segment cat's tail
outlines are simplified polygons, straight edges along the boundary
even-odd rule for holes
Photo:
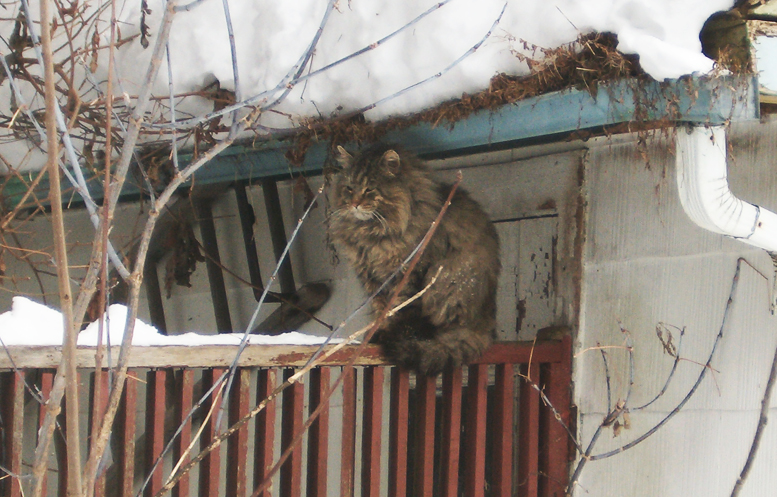
[[[458,327],[445,330],[441,330],[429,338],[409,337],[393,340],[389,339],[382,341],[384,352],[391,360],[406,368],[414,370],[423,375],[430,376],[436,376],[449,364],[455,368],[480,356],[487,347],[491,344],[493,332],[478,332],[465,328]]]

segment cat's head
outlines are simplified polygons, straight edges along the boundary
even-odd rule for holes
[[[412,159],[403,155],[402,150],[390,145],[376,145],[358,154],[352,155],[342,147],[337,147],[336,158],[341,168],[335,179],[333,200],[335,212],[359,222],[373,222],[390,231],[398,230],[403,231],[406,226],[411,195],[407,185],[409,168],[413,167]]]

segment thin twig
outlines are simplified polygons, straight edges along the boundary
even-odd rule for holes
[[[743,488],[751,469],[760,445],[763,433],[767,424],[772,392],[777,376],[777,350],[776,348],[772,363],[769,377],[765,388],[764,395],[762,399],[759,420],[747,458],[742,470],[732,490],[731,497],[737,497]]]
[[[644,434],[616,449],[601,454],[591,455],[592,450],[599,436],[604,425],[600,424],[591,439],[585,453],[578,462],[566,490],[566,495],[571,495],[576,485],[582,471],[587,462],[608,458],[621,453],[637,445],[655,433],[681,410],[694,394],[705,377],[713,359],[718,346],[723,336],[734,300],[734,296],[738,287],[739,279],[742,263],[750,264],[743,258],[738,258],[736,268],[732,281],[732,285],[725,308],[721,325],[717,334],[706,363],[699,374],[695,383],[680,402],[660,421]]]
[[[39,497],[42,492],[42,486],[48,455],[48,447],[54,428],[54,420],[59,413],[63,392],[67,398],[68,414],[66,419],[67,437],[67,460],[69,469],[67,486],[69,495],[81,495],[81,470],[79,426],[79,402],[75,355],[76,349],[77,331],[74,327],[72,296],[70,281],[59,178],[57,124],[55,115],[56,101],[54,78],[54,64],[52,58],[49,0],[40,0],[41,47],[44,72],[47,142],[47,169],[51,180],[50,193],[50,201],[52,209],[52,226],[57,270],[61,312],[63,319],[64,339],[62,359],[57,371],[41,428],[44,435],[36,448],[33,470],[33,497]]]

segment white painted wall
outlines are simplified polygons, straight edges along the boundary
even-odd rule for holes
[[[777,320],[769,313],[769,299],[773,277],[771,261],[765,252],[702,230],[685,217],[677,195],[674,173],[673,139],[655,138],[647,142],[647,165],[634,136],[623,138],[593,140],[586,161],[586,196],[588,204],[583,269],[581,312],[574,367],[575,401],[579,409],[579,432],[586,445],[607,411],[605,375],[600,351],[587,349],[600,345],[617,346],[625,344],[618,320],[630,331],[634,346],[634,384],[629,406],[643,405],[661,390],[673,362],[656,338],[655,327],[660,321],[686,330],[679,354],[689,361],[681,361],[665,395],[644,411],[631,413],[631,428],[614,437],[611,428],[605,430],[592,453],[597,454],[616,448],[644,433],[666,416],[685,395],[697,377],[720,328],[738,257],[744,257],[754,267],[743,266],[730,317],[712,364],[713,368],[688,404],[658,432],[634,448],[608,459],[589,462],[583,471],[575,496],[729,496],[747,455],[759,414],[760,404],[777,340]],[[732,190],[738,197],[773,210],[777,207],[777,176],[774,169],[776,121],[733,126],[729,175]],[[767,428],[761,448],[743,495],[762,496],[773,495],[777,477],[770,467],[777,456],[777,430],[772,422]],[[614,402],[626,395],[629,373],[627,354],[623,349],[607,349]],[[777,403],[773,402],[772,415],[777,414]]]

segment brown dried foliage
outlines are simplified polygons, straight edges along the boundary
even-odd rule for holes
[[[542,56],[535,58],[529,57],[518,51],[514,51],[515,56],[527,64],[531,72],[526,76],[519,77],[502,74],[495,76],[487,89],[475,94],[465,94],[460,98],[442,103],[436,107],[410,116],[395,117],[376,123],[367,122],[362,115],[348,115],[326,118],[311,119],[305,122],[300,132],[293,138],[294,145],[285,155],[293,165],[300,165],[304,159],[305,153],[313,141],[329,140],[332,147],[348,142],[367,143],[376,141],[391,131],[401,129],[420,123],[428,123],[433,126],[446,125],[452,127],[457,122],[480,110],[494,110],[504,105],[543,94],[568,88],[583,89],[595,94],[599,83],[625,78],[646,77],[639,66],[636,56],[625,55],[616,50],[617,38],[611,33],[595,33],[583,36],[575,43],[553,49],[545,49],[522,42],[524,48]]]

